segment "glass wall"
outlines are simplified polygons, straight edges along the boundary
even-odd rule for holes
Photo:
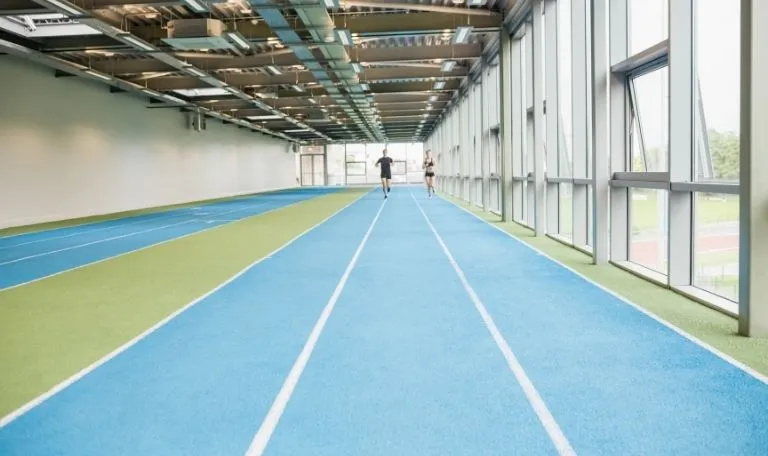
[[[493,181],[501,171],[501,148],[493,132],[498,130],[502,103],[511,104],[510,126],[500,128],[512,132],[510,158],[512,215],[515,221],[592,255],[595,232],[608,233],[602,248],[612,263],[733,312],[738,298],[739,262],[740,13],[739,0],[610,0],[607,11],[608,25],[603,29],[591,31],[591,0],[531,0],[530,13],[510,38],[510,65],[501,74],[497,56],[486,56],[475,80],[450,107],[426,142],[437,154],[440,189],[492,211],[499,210],[501,187]],[[610,159],[596,177],[609,181],[609,194],[596,195],[593,172],[598,150]],[[591,73],[595,46],[604,46],[608,57],[603,75]],[[595,87],[602,83],[608,98],[595,105]],[[595,198],[605,198],[608,212],[593,213]],[[501,101],[499,86],[506,78],[513,92]],[[595,145],[595,130],[603,127],[607,143]]]
[[[500,93],[501,75],[497,55],[486,60],[479,74],[460,96],[454,100],[444,113],[437,127],[433,131],[423,147],[431,149],[436,160],[436,172],[438,188],[464,201],[497,213],[501,212],[501,146],[499,134],[499,127],[501,108]]]
[[[694,55],[696,72],[694,94],[695,137],[694,176],[698,182],[717,182],[735,184],[739,183],[740,101],[740,1],[694,0]],[[739,194],[729,194],[697,192],[694,199],[694,221],[693,282],[695,286],[734,301],[738,301],[739,243]]]

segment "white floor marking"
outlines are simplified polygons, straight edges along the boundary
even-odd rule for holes
[[[508,365],[521,387],[532,408],[535,412],[557,450],[560,455],[574,456],[576,453],[569,442],[512,350],[496,325],[492,317],[468,281],[465,275],[415,196],[411,191],[411,196],[448,259],[467,293],[471,299],[490,333],[506,360]]]
[[[249,456],[262,455],[284,411],[307,364],[323,330],[347,282],[349,277],[381,214],[386,204],[386,198],[381,205],[330,298],[319,317],[295,362],[285,380],[272,405],[245,454]]]
[[[4,288],[0,288],[0,292],[9,290],[31,284],[41,280],[56,276],[65,273],[104,262],[130,254],[171,242],[189,237],[225,226],[227,224],[222,224],[202,229],[183,235],[144,246],[92,262],[80,265],[51,274],[33,279],[25,282],[9,286]],[[299,204],[309,200],[307,199],[294,202],[287,205],[275,208],[256,214],[244,217],[237,222],[254,217],[258,217]]]
[[[111,241],[125,238],[140,234],[146,233],[163,229],[193,222],[194,220],[185,220],[183,221],[143,230],[136,231],[122,235],[105,238],[94,241],[45,252],[40,253],[3,262],[0,262],[0,266],[3,266],[49,255],[67,251]]]
[[[0,266],[24,260],[38,257],[99,243],[131,236],[133,235],[195,221],[200,221],[194,218],[196,216],[210,213],[193,212],[192,214],[186,214],[175,211],[171,212],[160,212],[156,214],[165,216],[153,219],[129,220],[114,226],[81,231],[72,234],[25,242],[8,246],[1,246],[0,250],[15,248],[20,246],[83,235],[119,228],[125,227],[137,224],[155,221],[170,220],[175,218],[188,217],[193,217],[181,222],[145,230],[141,230],[110,238],[106,238],[65,248],[42,253],[1,263]],[[258,204],[250,205],[241,208],[219,213],[213,215],[224,215],[258,207],[268,204],[266,201]],[[120,219],[109,220],[112,221],[119,221]]]
[[[96,217],[108,217],[113,216],[116,218],[106,218],[102,220],[91,221],[48,229],[44,229],[37,231],[24,232],[2,236],[0,236],[0,240],[29,235],[47,233],[72,228],[84,227],[106,222],[121,220],[127,217],[120,217],[118,212],[117,214],[104,214],[85,217],[85,218]],[[187,203],[180,203],[177,205],[185,207],[175,207],[163,206],[155,208],[145,208],[149,210],[156,209],[155,215],[169,212],[189,210],[196,210],[217,204],[220,202],[212,202],[213,200],[207,201],[195,201]],[[274,194],[280,194],[285,191],[292,190],[296,190],[301,187],[283,187],[241,195],[234,195],[230,197],[224,197],[224,199],[231,199],[232,201],[245,200],[255,197]],[[191,204],[200,203],[200,206],[184,206]],[[126,212],[134,212],[142,209],[132,210]],[[54,222],[44,222],[43,224],[56,223]]]
[[[745,372],[761,382],[768,384],[768,377],[704,342],[699,339],[632,302],[614,291],[596,282],[533,246],[523,241],[500,227],[493,224],[474,213],[440,196],[440,198],[487,224],[491,227],[501,232],[536,253],[546,258],[550,261],[569,271],[582,279],[642,313],[681,336]]]
[[[209,297],[235,280],[260,263],[265,259],[273,256],[285,249],[301,238],[362,199],[365,194],[353,201],[293,238],[261,259],[255,261],[213,289],[169,315],[148,329],[87,367],[81,370],[55,386],[43,394],[30,401],[21,407],[0,419],[0,428],[4,427],[53,396],[84,377],[131,347],[165,325],[169,322],[195,305]]]
[[[11,245],[0,246],[0,250],[5,250],[27,245],[68,238],[96,233],[141,223],[151,221],[155,221],[158,219],[166,219],[164,218],[172,219],[173,215],[168,217],[158,217],[155,219],[149,219],[135,220],[133,221],[127,220],[117,225],[99,228],[89,229],[84,229],[71,234],[51,237],[29,241]],[[110,220],[104,222],[113,222],[118,220]],[[83,228],[87,228],[87,225],[84,225]],[[159,215],[165,213],[157,213]]]

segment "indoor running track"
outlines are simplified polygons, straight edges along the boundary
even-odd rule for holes
[[[331,188],[295,189],[246,197],[111,220],[4,237],[0,237],[0,291],[23,285],[70,270],[190,235],[225,224],[285,207],[336,190]]]
[[[396,188],[385,204],[379,192],[372,193],[241,274],[100,367],[0,428],[0,454],[7,455],[399,455],[765,455],[768,448],[768,385],[486,223],[441,199],[426,200],[421,189]]]

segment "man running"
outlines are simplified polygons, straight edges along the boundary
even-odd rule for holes
[[[387,149],[385,148],[382,152],[382,156],[377,161],[375,165],[377,167],[381,166],[381,177],[382,187],[384,194],[385,198],[387,198],[387,193],[389,193],[391,189],[391,166],[393,162],[393,159],[387,156]]]

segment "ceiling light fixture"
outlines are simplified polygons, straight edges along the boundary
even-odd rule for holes
[[[250,43],[243,38],[239,33],[235,32],[228,32],[227,35],[228,37],[243,49],[247,50],[251,48],[251,47]]]
[[[442,63],[442,72],[451,72],[454,68],[455,67],[457,62],[452,60],[449,60]]]
[[[194,11],[199,13],[203,12],[207,12],[208,10],[206,6],[200,3],[200,0],[181,0],[183,4],[187,5],[189,7]]]
[[[281,70],[275,66],[274,65],[270,65],[266,67],[268,71],[272,73],[274,75],[281,75],[283,74]]]
[[[292,129],[290,130],[284,130],[284,133],[298,133],[311,131],[308,129]]]
[[[434,102],[438,100],[438,96],[437,95],[433,95],[429,97],[429,102]]]
[[[455,44],[462,44],[467,42],[471,32],[473,30],[473,26],[468,25],[464,26],[458,26],[454,35],[453,42]]]
[[[247,119],[256,121],[273,120],[277,120],[282,119],[282,116],[278,115],[264,115],[260,116],[250,116],[246,117]]]
[[[445,81],[436,81],[434,85],[434,90],[442,90],[445,86]]]
[[[304,89],[300,86],[297,84],[295,84],[291,86],[292,89],[297,92],[304,92]]]
[[[361,64],[357,62],[353,62],[352,65],[353,70],[357,73],[362,73],[363,69],[362,65]]]

